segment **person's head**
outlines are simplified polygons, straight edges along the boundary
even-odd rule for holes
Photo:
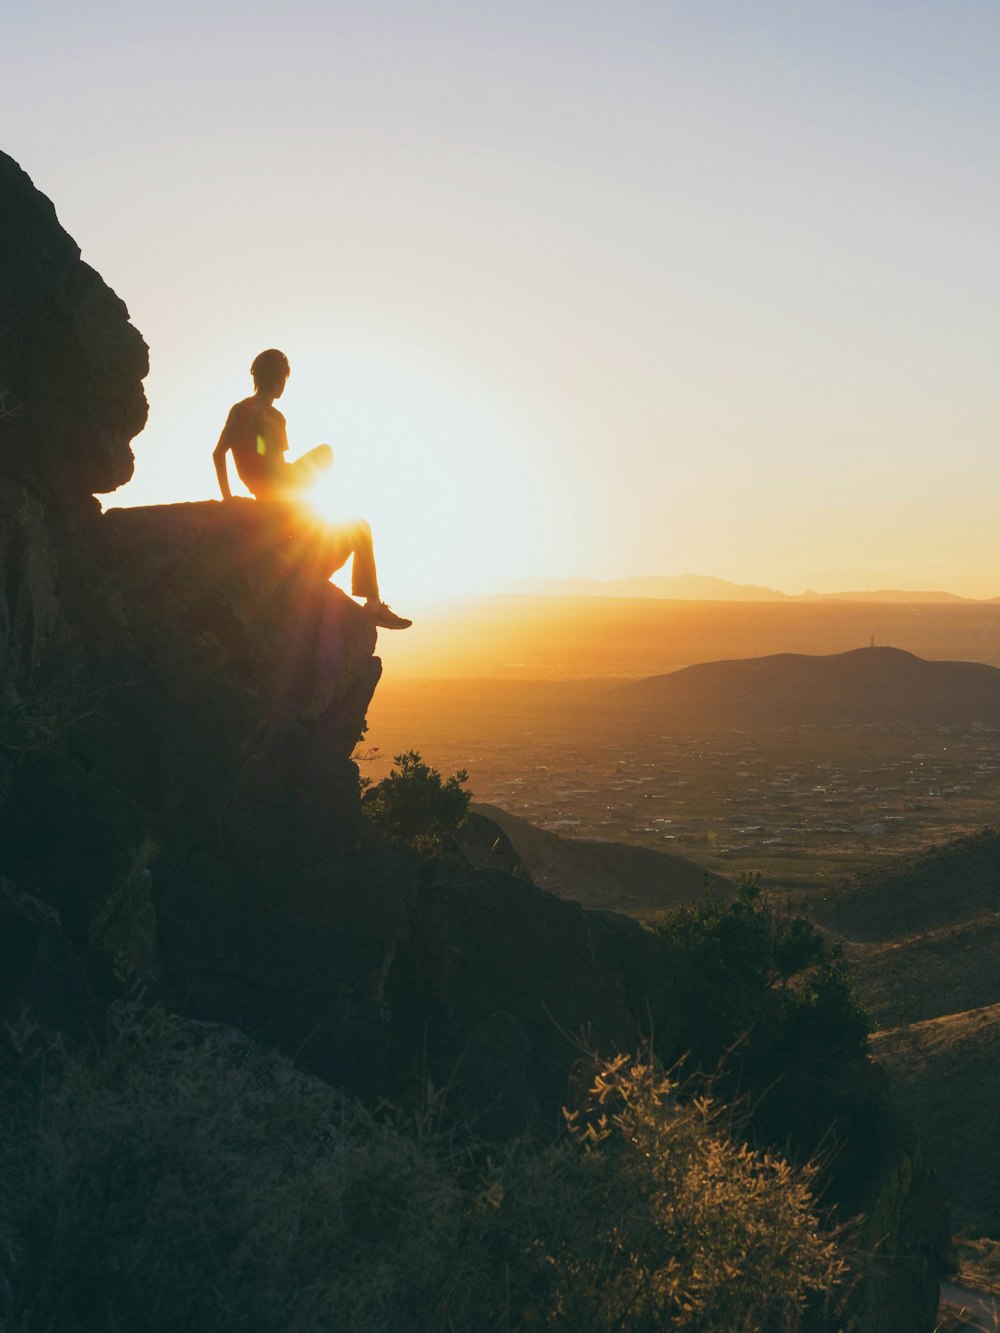
[[[290,372],[290,364],[285,354],[277,349],[272,348],[261,352],[254,360],[251,366],[251,372],[256,390],[278,397],[281,395]]]

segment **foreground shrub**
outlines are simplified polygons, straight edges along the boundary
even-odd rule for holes
[[[421,1326],[463,1261],[462,1196],[456,1173],[444,1155],[428,1151],[420,1136],[375,1119],[353,1102],[226,1029],[127,1015],[100,1050],[76,1057],[49,1048],[6,1080],[1,1100],[5,1137],[0,1146],[0,1327],[11,1330],[105,1330],[207,1333],[275,1330],[386,1330]]]
[[[582,1111],[567,1114],[570,1143],[527,1162],[516,1180],[521,1194],[510,1201],[522,1254],[542,1278],[542,1295],[536,1303],[527,1292],[521,1306],[535,1316],[527,1322],[591,1333],[608,1330],[685,1330],[689,1333],[727,1333],[833,1327],[846,1269],[833,1238],[820,1232],[810,1187],[816,1169],[795,1170],[775,1154],[755,1152],[726,1132],[720,1110],[705,1098],[678,1102],[678,1085],[646,1064],[619,1057],[598,1074]]]
[[[833,1240],[818,1228],[807,1172],[739,1144],[705,1100],[680,1106],[674,1085],[643,1064],[618,1059],[600,1073],[562,1142],[539,1148],[520,1143],[493,1156],[442,1131],[435,1116],[376,1115],[228,1030],[123,1010],[103,1046],[81,1057],[50,1047],[9,1057],[0,1095],[0,1326],[8,1333],[40,1333],[44,1330],[218,1333],[405,1333],[409,1330],[473,1331],[548,1328],[584,1333],[673,1328],[698,1333],[826,1327],[824,1311],[845,1275]]]

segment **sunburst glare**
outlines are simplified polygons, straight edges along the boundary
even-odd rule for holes
[[[316,354],[305,351],[293,360],[293,375],[282,408],[286,411],[292,458],[323,441],[333,446],[334,466],[318,475],[306,498],[309,509],[329,523],[347,523],[364,517],[372,526],[382,594],[391,600],[495,590],[517,565],[512,558],[512,515],[523,525],[545,530],[539,509],[549,491],[539,474],[534,437],[538,429],[491,387],[468,377],[458,384],[455,368],[420,366],[415,353],[381,347],[378,355],[339,355],[335,382],[318,368]]]

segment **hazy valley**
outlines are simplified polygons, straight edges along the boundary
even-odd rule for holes
[[[554,683],[387,681],[370,709],[367,740],[380,756],[362,768],[373,777],[381,776],[399,749],[415,748],[442,769],[468,768],[475,799],[497,805],[552,831],[682,853],[726,875],[755,869],[777,883],[802,886],[827,883],[852,870],[982,828],[994,821],[1000,800],[1000,724],[971,722],[957,724],[850,722],[763,727],[671,723],[610,705],[611,686],[596,682]]]

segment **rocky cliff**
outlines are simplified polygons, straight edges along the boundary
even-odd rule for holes
[[[658,938],[626,918],[583,910],[471,855],[410,856],[386,844],[363,815],[353,753],[380,670],[372,624],[357,605],[329,583],[322,533],[304,531],[282,508],[237,501],[102,512],[91,494],[118,486],[132,471],[131,439],[144,422],[145,347],[118,299],[84,263],[47,202],[10,158],[0,160],[0,1018],[30,1009],[35,1020],[73,1036],[98,1019],[109,999],[135,986],[190,1018],[222,1021],[284,1050],[312,1072],[355,1093],[404,1099],[427,1078],[451,1085],[454,1106],[475,1114],[486,1138],[555,1129],[584,1040],[605,1053],[633,1048],[658,1002],[669,957]],[[841,1206],[878,1217],[880,1268],[867,1280],[867,1330],[931,1328],[941,1219],[906,1134],[883,1137],[892,1197],[883,1201],[878,1181],[845,1184]],[[849,1071],[865,1098],[881,1098],[878,1079],[857,1060]],[[901,1307],[879,1299],[885,1271],[912,1293]],[[684,1031],[675,995],[664,1022]]]
[[[147,349],[120,299],[81,258],[79,248],[58,223],[53,206],[12,159],[0,152],[0,415],[0,458],[4,474],[25,481],[35,493],[65,499],[113,490],[130,478],[134,464],[129,442],[145,426],[147,406],[141,383],[148,369]]]

